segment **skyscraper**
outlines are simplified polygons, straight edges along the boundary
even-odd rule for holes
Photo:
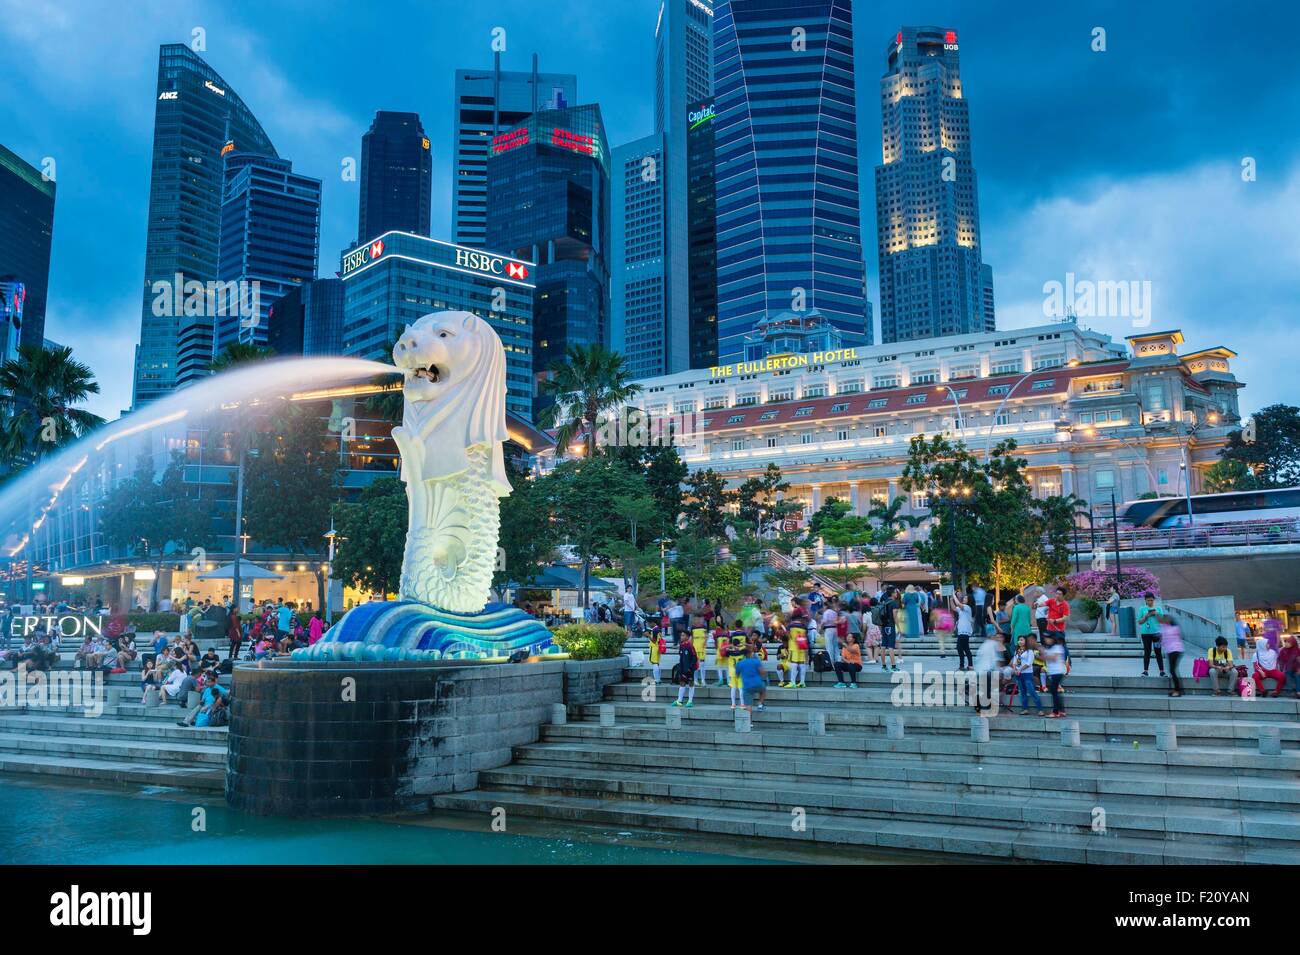
[[[0,310],[8,327],[0,330],[0,350],[14,351],[19,343],[39,346],[43,343],[56,188],[55,182],[0,144],[0,281],[8,287]]]
[[[869,343],[872,339],[861,239],[851,0],[724,0],[715,10],[714,50],[718,316],[719,363],[749,357],[743,339],[764,319],[788,311],[817,311],[841,332],[846,347]]]
[[[294,173],[289,160],[233,151],[226,156],[225,191],[222,205],[218,281],[223,284],[239,283],[241,309],[222,309],[215,322],[213,355],[234,341],[264,346],[267,342],[267,310],[289,290],[313,279],[316,274],[320,224],[321,180]]]
[[[179,349],[183,338],[198,339],[196,354],[201,354],[204,341],[210,353],[213,316],[206,304],[214,298],[203,291],[216,281],[224,166],[223,153],[237,150],[275,157],[275,149],[255,117],[225,80],[185,44],[165,44],[160,47],[157,87],[140,341],[136,349],[133,400],[135,407],[169,394],[178,384]]]
[[[343,284],[341,278],[316,278],[293,288],[269,307],[267,318],[267,343],[277,354],[330,355],[342,354],[344,305]]]
[[[706,368],[718,364],[715,157],[713,121],[715,112],[712,97],[692,103],[687,115],[688,124],[687,137],[688,309],[691,368]]]
[[[362,138],[358,224],[358,244],[389,231],[402,231],[424,236],[431,235],[431,196],[432,154],[431,145],[417,113],[378,111],[369,130]]]
[[[678,344],[670,319],[667,241],[668,237],[665,155],[665,134],[657,133],[613,149],[611,165],[611,195],[610,346],[622,354],[625,366],[634,378],[652,377],[684,369],[689,355],[673,353]],[[686,341],[679,343],[684,354]]]
[[[968,106],[960,77],[957,32],[949,28],[903,26],[886,48],[887,68],[880,82],[882,117],[882,162],[875,171],[883,343],[994,330],[991,270],[982,264],[976,175],[971,160]]]
[[[554,358],[562,357],[569,345],[609,344],[609,278],[608,255],[610,169],[607,141],[599,106],[592,104],[557,110],[542,110],[528,118],[523,124],[494,136],[487,168],[488,215],[486,233],[488,248],[534,263],[534,370],[540,377]]]
[[[458,69],[455,74],[455,92],[453,194],[453,233],[456,244],[484,247],[487,212],[486,174],[490,140],[502,131],[518,126],[531,114],[543,108],[561,108],[577,103],[577,80],[573,74],[538,73],[535,54],[532,72],[501,71],[499,53],[493,68],[484,70]]]

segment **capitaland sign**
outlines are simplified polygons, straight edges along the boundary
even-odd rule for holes
[[[844,348],[799,354],[788,354],[772,355],[760,360],[710,367],[710,377],[723,377],[767,371],[789,369],[848,360],[857,360],[857,348]]]
[[[688,112],[688,118],[689,128],[693,129],[715,118],[715,108],[714,104],[710,104],[699,109]]]

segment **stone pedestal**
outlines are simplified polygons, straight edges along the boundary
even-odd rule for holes
[[[1061,745],[1068,747],[1079,747],[1081,744],[1081,733],[1078,721],[1069,721],[1061,726]]]
[[[1171,723],[1159,724],[1156,729],[1156,748],[1160,751],[1173,751],[1178,749],[1175,724]]]
[[[970,737],[972,741],[980,743],[987,743],[989,740],[989,719],[985,717],[976,716],[971,718],[970,725]]]
[[[668,729],[680,729],[682,726],[682,712],[680,707],[669,706],[665,713],[665,724]]]
[[[752,717],[749,709],[741,708],[734,711],[734,728],[737,733],[747,733],[752,731]]]
[[[1259,729],[1258,750],[1261,755],[1274,756],[1280,756],[1282,752],[1280,734],[1280,728],[1275,726],[1266,726]]]
[[[143,698],[144,705],[150,707],[158,706],[160,703],[160,690],[156,687],[150,687],[145,690]]]
[[[888,739],[895,740],[901,740],[905,738],[905,725],[903,716],[901,714],[887,715],[886,722],[886,734]]]
[[[826,734],[826,718],[824,713],[820,712],[809,713],[808,720],[808,727],[810,735],[819,736]]]
[[[598,706],[599,718],[599,725],[603,727],[612,727],[616,725],[615,714],[615,706],[612,704],[601,704]]]
[[[550,724],[554,725],[565,725],[567,722],[567,707],[562,703],[556,703],[551,706]]]

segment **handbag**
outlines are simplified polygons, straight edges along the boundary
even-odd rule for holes
[[[1209,665],[1208,660],[1199,657],[1193,661],[1192,670],[1192,676],[1196,681],[1209,676]]]
[[[809,641],[807,635],[800,635],[796,637],[796,647],[800,650],[807,650],[809,647]]]
[[[954,618],[951,611],[944,609],[940,609],[935,612],[935,617],[934,628],[938,629],[950,631],[954,629]]]

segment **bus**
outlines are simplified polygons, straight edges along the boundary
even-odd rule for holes
[[[1188,502],[1186,497],[1146,499],[1127,502],[1121,514],[1121,520],[1136,527],[1163,528],[1187,527],[1193,525],[1211,525],[1270,520],[1292,521],[1300,516],[1300,486],[1282,489],[1230,492],[1214,494],[1196,495],[1191,498],[1192,519],[1188,513]]]

